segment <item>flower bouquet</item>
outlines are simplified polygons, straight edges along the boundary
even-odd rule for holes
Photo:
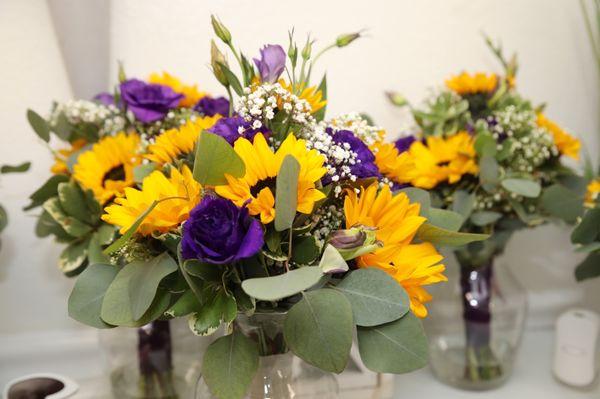
[[[588,176],[592,180],[588,183],[586,193],[583,202],[585,211],[572,233],[571,238],[572,243],[577,245],[577,252],[587,253],[586,258],[575,268],[575,278],[580,281],[600,276],[600,179],[590,177],[594,175],[592,169],[588,168]]]
[[[42,208],[36,227],[38,237],[52,236],[65,247],[58,261],[59,269],[69,277],[79,276],[69,302],[69,314],[78,321],[93,327],[103,329],[117,326],[141,327],[130,335],[121,330],[114,341],[111,334],[102,334],[101,341],[109,352],[109,364],[114,367],[111,378],[115,395],[119,397],[174,397],[177,389],[181,395],[185,385],[181,380],[191,366],[185,364],[174,374],[175,363],[183,363],[190,359],[175,351],[185,339],[163,314],[169,304],[183,292],[185,282],[173,274],[177,269],[177,263],[167,255],[160,256],[162,242],[167,242],[167,233],[178,227],[197,203],[200,195],[199,187],[185,161],[186,155],[190,159],[199,131],[213,127],[218,120],[229,113],[229,101],[222,97],[214,98],[166,73],[151,75],[148,81],[126,78],[121,70],[121,81],[113,94],[101,93],[92,101],[76,100],[55,104],[48,118],[43,118],[32,110],[27,111],[27,117],[33,129],[44,142],[63,147],[53,151],[56,160],[51,169],[52,175],[30,198],[32,203],[24,209]],[[136,240],[121,238],[113,221],[104,212],[127,198],[130,212],[120,215],[119,223],[129,226],[155,199],[160,202],[139,227]],[[107,288],[126,263],[129,276],[120,275],[121,289],[105,295]],[[104,318],[100,316],[102,300],[106,295],[106,312],[114,312]],[[200,354],[196,347],[185,348],[191,356]],[[181,197],[178,201],[161,201],[166,197]],[[133,306],[137,307],[117,310],[114,306]],[[104,250],[110,244],[121,250]],[[130,282],[132,286],[128,295],[127,286]]]
[[[440,362],[433,361],[433,369],[439,377],[461,387],[483,389],[500,384],[508,375],[519,339],[525,307],[525,298],[520,302],[501,292],[501,284],[495,281],[494,258],[502,253],[511,234],[519,229],[536,226],[556,217],[572,222],[581,214],[581,205],[577,206],[577,192],[581,191],[583,179],[563,163],[563,156],[577,159],[580,143],[543,114],[543,106],[536,107],[518,93],[515,86],[516,57],[506,60],[501,48],[486,40],[504,67],[504,74],[462,73],[447,80],[446,87],[437,92],[420,108],[410,107],[421,134],[404,136],[395,144],[407,166],[398,173],[398,181],[432,191],[433,203],[461,214],[461,230],[492,235],[489,240],[469,244],[454,251],[461,268],[460,285],[464,338],[456,339],[446,348],[437,347],[441,353]],[[400,96],[392,93],[388,96],[395,104],[403,106],[408,103]],[[512,315],[500,316],[499,310],[506,305],[514,307]],[[510,339],[501,340],[502,330],[512,329]],[[494,339],[492,332],[492,321],[498,329],[498,337]],[[462,356],[449,353],[453,350],[462,352]]]
[[[318,384],[307,383],[316,370],[339,373],[346,367],[355,331],[363,363],[375,372],[405,373],[427,364],[427,344],[419,319],[428,313],[424,304],[431,299],[423,287],[444,280],[442,258],[433,245],[459,245],[487,238],[484,234],[460,233],[450,222],[458,217],[454,212],[431,207],[427,191],[401,187],[388,176],[392,167],[404,161],[390,152],[394,145],[383,143],[384,132],[354,113],[325,121],[327,86],[325,76],[317,87],[310,84],[315,62],[328,50],[344,47],[360,37],[359,33],[342,35],[314,56],[310,37],[300,52],[291,33],[287,53],[280,45],[266,45],[252,62],[235,48],[228,29],[213,16],[214,32],[232,53],[242,72],[234,74],[225,56],[213,41],[211,65],[215,76],[226,89],[230,101],[203,98],[168,75],[154,77],[151,84],[120,75],[121,82],[113,96],[98,97],[108,105],[86,102],[82,108],[57,105],[48,121],[30,112],[33,129],[47,142],[51,131],[72,146],[59,153],[54,176],[32,196],[32,207],[43,206],[37,231],[40,236],[52,235],[68,245],[60,258],[60,267],[67,275],[79,275],[69,300],[69,314],[76,320],[97,328],[152,326],[174,317],[187,317],[193,333],[208,336],[224,325],[225,334],[213,342],[204,355],[198,395],[224,399],[250,397],[335,397],[335,382],[323,376]],[[160,344],[168,330],[158,328],[158,334],[143,341],[147,344],[139,354],[145,396],[176,397],[171,383],[168,351],[152,356],[152,346]],[[292,353],[314,367],[300,378],[290,372]]]

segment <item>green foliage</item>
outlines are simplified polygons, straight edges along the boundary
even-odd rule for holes
[[[457,132],[465,120],[469,105],[468,101],[458,98],[449,92],[443,92],[432,102],[428,104],[430,109],[427,112],[415,110],[413,113],[415,119],[423,129],[425,135],[432,135],[441,136],[445,134],[449,135]]]
[[[116,266],[105,264],[94,264],[87,267],[78,278],[69,297],[68,304],[68,312],[70,317],[86,325],[100,329],[114,327],[103,321],[100,315],[105,294],[108,288],[113,281],[119,270]]]
[[[56,196],[58,192],[58,185],[63,182],[66,182],[70,179],[64,175],[54,175],[29,197],[31,201],[29,205],[24,208],[24,210],[29,210],[42,205],[46,201],[51,198]]]
[[[247,279],[242,282],[242,288],[246,294],[258,300],[271,301],[276,301],[299,293],[310,288],[318,283],[324,277],[321,268],[314,266],[306,266],[292,270],[280,275],[268,277]]]
[[[205,286],[202,297],[204,301],[199,311],[194,314],[190,320],[190,326],[194,334],[201,336],[209,335],[216,331],[222,323],[231,323],[235,318],[237,314],[237,304],[234,296],[224,290],[223,287]]]
[[[429,223],[424,223],[417,232],[417,238],[423,241],[430,242],[435,245],[440,246],[449,246],[453,247],[462,246],[472,242],[486,240],[490,235],[483,234],[465,233],[452,231],[435,226]]]
[[[152,162],[149,162],[149,163],[138,165],[133,168],[133,177],[135,182],[139,184],[142,183],[143,179],[149,175],[154,171],[155,171],[157,167],[156,163]]]
[[[502,216],[502,214],[498,212],[490,211],[478,211],[471,214],[470,218],[470,222],[476,226],[484,226],[492,224],[499,220]]]
[[[491,156],[487,155],[480,158],[479,162],[480,176],[480,182],[484,190],[488,192],[493,192],[496,188],[500,181],[500,168],[495,158]]]
[[[215,397],[219,399],[239,399],[243,398],[258,368],[259,362],[259,356],[258,349],[255,343],[238,331],[235,331],[231,334],[217,339],[208,347],[204,356],[202,366],[202,375],[207,385]]]
[[[541,191],[541,186],[538,182],[531,180],[527,179],[515,178],[508,178],[501,181],[502,187],[509,191],[522,196],[530,198],[536,198],[540,195]]]
[[[575,193],[564,186],[559,184],[554,184],[543,191],[541,198],[541,203],[544,209],[551,215],[559,218],[567,222],[574,222],[583,212],[583,204],[582,198]]]
[[[0,174],[17,173],[22,173],[28,171],[31,165],[31,162],[25,162],[18,165],[2,165],[0,168]]]
[[[186,272],[205,281],[220,281],[223,273],[223,269],[217,265],[205,263],[195,259],[184,260],[183,266]]]
[[[294,353],[308,363],[327,371],[341,373],[347,364],[352,343],[352,335],[353,323],[352,308],[345,295],[332,289],[322,289],[304,293],[302,300],[294,305],[288,313],[284,325],[284,336],[287,344]]]
[[[0,232],[2,232],[6,227],[8,223],[8,215],[4,207],[0,206]]]
[[[283,161],[276,179],[275,217],[274,226],[277,231],[281,231],[289,229],[292,227],[296,213],[297,203],[298,178],[300,170],[300,165],[296,159],[291,155],[287,155]]]
[[[450,231],[454,232],[458,231],[461,227],[464,221],[464,217],[459,213],[447,210],[435,208],[431,208],[430,211],[428,221],[431,225]]]
[[[197,145],[193,171],[194,178],[202,185],[220,185],[228,183],[225,176],[227,174],[237,178],[242,177],[245,173],[245,164],[223,137],[204,131],[200,135]]]
[[[29,123],[34,131],[40,138],[46,142],[49,142],[50,138],[50,128],[46,120],[34,111],[29,109],[27,111],[27,118]]]
[[[401,374],[419,369],[427,365],[428,359],[428,349],[427,340],[420,321],[410,312],[402,318],[387,324],[371,327],[358,327],[358,339],[360,355],[366,367],[375,372]]]
[[[157,295],[159,283],[168,275],[176,271],[178,267],[175,261],[168,254],[164,253],[148,261],[134,261],[124,266],[107,289],[101,310],[101,316],[104,321],[112,325],[131,326],[139,325],[141,320],[145,320],[148,311],[152,310],[152,306],[161,295]],[[166,306],[158,313],[161,314],[166,310]]]
[[[452,210],[462,216],[464,220],[468,219],[471,214],[473,210],[475,201],[475,197],[474,193],[470,193],[464,190],[456,190],[453,195]]]
[[[319,91],[321,91],[322,95],[322,100],[325,101],[327,100],[327,79],[326,75],[324,75],[317,89]],[[327,105],[324,106],[324,107],[317,111],[314,115],[315,118],[317,122],[324,120],[326,112]]]
[[[307,236],[302,236],[294,237],[293,242],[292,256],[291,259],[294,263],[301,265],[308,265],[315,261],[320,254],[320,248],[317,243],[315,237],[311,235]]]
[[[320,260],[318,268],[320,269],[322,273],[331,273],[344,272],[349,270],[349,267],[344,258],[335,247],[334,248],[331,244],[327,244]]]
[[[581,281],[592,278],[599,277],[600,275],[600,252],[590,252],[583,262],[576,267],[575,274],[577,281]]]
[[[595,208],[586,212],[581,221],[572,232],[571,237],[571,241],[576,244],[584,245],[593,243],[595,241],[600,240],[600,208]]]
[[[362,268],[352,272],[343,279],[336,287],[339,290],[347,297],[352,307],[354,323],[359,326],[374,326],[394,321],[404,316],[409,310],[410,303],[409,298],[405,290],[391,277],[383,271],[373,268]]]

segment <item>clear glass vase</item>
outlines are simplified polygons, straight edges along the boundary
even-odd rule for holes
[[[100,331],[100,343],[105,351],[112,391],[115,398],[124,399],[148,399],[152,398],[173,399],[185,399],[193,397],[195,385],[199,377],[202,355],[210,340],[197,337],[190,330],[185,319],[178,319],[169,321],[156,321],[139,328],[118,328]]]
[[[459,388],[471,390],[488,390],[499,386],[507,380],[511,373],[521,340],[527,308],[526,292],[506,267],[494,265],[494,257],[475,267],[466,256],[458,257],[460,267],[448,269],[449,283],[440,285],[433,293],[435,299],[428,308],[430,312],[425,324],[430,343],[430,365],[437,378],[443,382]]]
[[[283,335],[283,323],[287,313],[279,311],[257,311],[254,315],[250,316],[239,314],[234,327],[257,343],[260,356],[258,369],[248,389],[245,398],[250,399],[295,399],[300,398],[339,399],[339,390],[337,381],[333,375],[307,364],[296,357],[286,347]],[[196,399],[215,399],[201,377],[196,392]]]

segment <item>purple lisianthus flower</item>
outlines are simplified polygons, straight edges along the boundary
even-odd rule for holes
[[[190,213],[189,218],[183,226],[182,248],[182,255],[184,259],[197,259],[204,262],[214,264],[225,264],[253,256],[262,248],[264,241],[264,234],[260,222],[250,216],[246,207],[239,208],[229,200],[212,196],[206,196]]]
[[[409,150],[410,146],[417,140],[414,136],[410,135],[405,137],[400,138],[393,143],[400,154],[404,152]]]
[[[348,130],[338,130],[334,134],[330,128],[326,130],[331,134],[333,142],[344,147],[345,149],[349,150],[355,154],[354,163],[342,162],[344,163],[335,166],[336,170],[339,170],[345,167],[349,168],[350,174],[360,179],[362,178],[379,177],[380,173],[375,163],[375,156],[365,143]],[[323,179],[323,184],[325,185],[331,183],[331,177],[327,174]],[[338,175],[342,175],[342,173],[335,173]]]
[[[238,138],[243,137],[251,141],[253,141],[255,135],[260,132],[267,138],[271,133],[266,129],[253,129],[250,122],[245,121],[242,117],[238,116],[233,117],[221,118],[210,128],[207,131],[218,135],[222,137],[232,146]]]
[[[108,106],[111,105],[115,105],[115,100],[113,95],[107,92],[102,92],[93,97],[93,100],[97,101],[104,105]]]
[[[230,102],[224,97],[219,97],[215,98],[208,96],[206,96],[201,99],[198,102],[194,107],[194,110],[207,116],[211,117],[217,114],[219,114],[226,117],[229,113]]]
[[[278,45],[266,45],[260,50],[261,56],[260,60],[255,58],[253,59],[259,71],[262,82],[271,83],[275,83],[283,72],[285,68],[286,60],[286,54],[283,48]]]
[[[128,109],[132,111],[136,119],[144,123],[150,123],[164,118],[169,111],[177,107],[180,101],[184,96],[175,92],[169,87],[157,84],[149,84],[137,79],[130,79],[120,84],[121,97]]]

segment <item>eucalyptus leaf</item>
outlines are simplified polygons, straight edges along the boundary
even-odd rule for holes
[[[136,183],[142,183],[143,179],[157,169],[157,165],[153,162],[149,162],[149,163],[138,165],[133,168],[133,178]]]
[[[245,172],[245,165],[242,160],[223,137],[204,131],[200,135],[196,150],[196,154],[194,162],[193,175],[196,180],[203,185],[220,185],[228,183],[225,174],[238,178],[244,176]]]
[[[499,220],[502,216],[502,214],[498,212],[490,211],[478,211],[471,214],[470,219],[471,223],[477,226],[485,226],[494,223]]]
[[[540,195],[541,191],[541,185],[537,182],[532,180],[526,179],[512,178],[508,178],[501,181],[502,187],[509,191],[522,196],[530,198],[536,198]]]
[[[593,252],[588,254],[584,261],[576,267],[575,274],[577,281],[582,281],[587,279],[599,277],[600,275],[600,252]]]
[[[475,201],[475,197],[474,193],[470,193],[465,190],[456,190],[453,195],[452,210],[462,216],[464,220],[468,219],[471,214],[472,213]]]
[[[46,120],[34,111],[28,108],[27,113],[27,118],[29,123],[34,131],[40,138],[46,142],[49,142],[50,138],[50,128]]]
[[[101,329],[114,327],[104,322],[100,316],[102,304],[105,293],[117,274],[119,270],[116,266],[105,264],[92,264],[85,269],[79,276],[68,299],[68,312],[70,317],[80,322],[89,326]]]
[[[300,265],[309,265],[318,257],[320,253],[320,249],[318,245],[314,236],[311,235],[307,236],[302,236],[294,237],[293,242],[292,261]]]
[[[553,216],[557,217],[567,222],[574,222],[583,212],[582,198],[576,195],[575,193],[564,186],[559,184],[555,184],[545,189],[542,194],[541,199],[541,203],[545,210]]]
[[[456,232],[444,229],[433,225],[429,223],[424,223],[417,232],[417,236],[421,241],[430,242],[435,245],[444,246],[462,246],[472,242],[486,240],[490,236],[485,234],[480,234]]]
[[[455,232],[459,230],[464,222],[464,218],[461,214],[448,210],[435,208],[431,208],[428,220],[430,224],[451,231]]]
[[[25,162],[18,165],[4,165],[0,167],[0,172],[1,174],[14,173],[22,173],[28,171],[31,165],[31,162]]]
[[[54,175],[47,181],[37,190],[32,194],[30,196],[31,203],[23,209],[25,210],[29,210],[41,205],[50,198],[57,195],[58,185],[63,182],[66,182],[70,179],[65,175]]]
[[[421,322],[410,312],[400,319],[383,325],[371,327],[358,327],[358,341],[361,358],[367,368],[378,373],[404,374],[425,367],[428,362],[428,343]]]
[[[346,296],[352,307],[355,324],[361,326],[374,326],[394,321],[402,317],[409,311],[410,305],[410,300],[405,290],[395,280],[382,270],[371,268],[362,268],[349,273],[335,288],[339,290]]]
[[[574,229],[571,235],[571,241],[576,244],[590,244],[600,237],[600,208],[595,208],[586,212],[581,221]]]
[[[307,290],[319,282],[323,276],[322,270],[316,266],[306,266],[291,270],[281,275],[259,278],[255,278],[247,279],[242,282],[242,288],[246,294],[258,300],[269,301],[275,301],[283,299]]]
[[[306,362],[323,370],[337,373],[341,373],[347,365],[352,344],[353,318],[351,305],[345,295],[332,289],[322,289],[304,293],[302,300],[294,305],[289,311],[284,322],[284,335],[286,343],[295,354]]]
[[[191,275],[198,277],[205,281],[220,281],[223,273],[223,268],[219,265],[205,263],[195,259],[191,259],[189,260],[185,260],[183,266],[186,272]]]
[[[283,231],[291,228],[294,221],[297,206],[298,178],[300,170],[300,165],[296,159],[291,155],[286,155],[283,161],[276,179],[275,217],[274,226],[277,231]]]
[[[496,188],[499,182],[500,169],[498,163],[494,157],[486,155],[480,158],[479,164],[480,174],[480,181],[485,191],[492,192]]]
[[[240,399],[244,397],[258,368],[259,362],[259,356],[258,349],[255,343],[238,331],[234,331],[232,334],[219,338],[209,345],[203,358],[202,367],[202,375],[206,383],[213,395],[219,399]]]
[[[476,136],[474,143],[475,150],[480,157],[484,156],[488,156],[493,157],[497,154],[497,144],[495,139],[488,133],[481,133]]]

